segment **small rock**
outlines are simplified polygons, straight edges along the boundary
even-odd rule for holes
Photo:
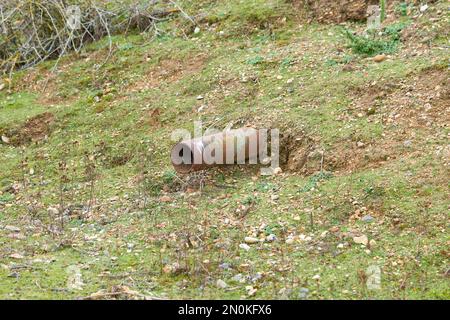
[[[167,274],[171,273],[172,271],[172,266],[170,265],[165,265],[163,268],[163,272]]]
[[[201,95],[200,95],[195,98],[198,100],[202,100],[205,98]]]
[[[5,144],[9,144],[10,143],[10,139],[7,137],[2,135],[1,138],[1,139]]]
[[[200,28],[197,26],[194,30],[194,34],[198,34],[200,32]]]
[[[271,195],[271,199],[272,201],[276,201],[279,200],[279,195],[273,194],[275,195]]]
[[[168,264],[163,267],[163,272],[167,274],[173,274],[177,273],[180,269],[180,265],[176,262],[172,264]]]
[[[167,196],[162,196],[160,199],[161,202],[167,202],[165,203],[170,202],[172,201],[171,197]]]
[[[358,244],[362,244],[366,246],[368,243],[368,237],[366,235],[362,235],[358,237],[354,237],[353,240],[354,242]]]
[[[368,223],[373,222],[374,220],[374,218],[370,215],[366,215],[362,217],[361,220],[362,221]]]
[[[383,54],[379,55],[375,55],[377,56],[373,57],[373,61],[377,63],[379,63],[385,60],[386,60],[387,56]]]
[[[239,273],[232,277],[232,280],[236,282],[241,282],[243,279],[243,275]]]
[[[344,248],[344,244],[343,243],[339,243],[337,246],[337,248],[341,249]]]
[[[274,175],[278,175],[282,173],[283,172],[281,168],[279,167],[278,167],[274,169],[273,172]]]
[[[426,4],[422,5],[420,7],[420,12],[424,12],[428,9],[428,5]]]
[[[6,85],[4,83],[0,83],[0,91],[4,89]]]
[[[256,289],[251,286],[246,286],[247,293],[249,296],[253,296],[257,291],[257,289]]]
[[[272,242],[276,240],[277,238],[274,234],[270,234],[266,237],[266,241],[268,242]]]
[[[13,226],[8,225],[4,227],[4,229],[9,231],[12,232],[20,232],[21,230],[20,228]]]
[[[313,276],[312,279],[315,280],[320,280],[320,275],[317,274]]]
[[[412,141],[411,140],[407,140],[405,141],[404,141],[403,145],[408,148],[412,146]]]
[[[359,148],[363,148],[365,145],[363,142],[359,141],[357,143],[357,147]]]
[[[220,279],[218,279],[216,283],[216,286],[219,288],[224,289],[228,286],[226,282]]]
[[[279,299],[284,300],[288,300],[289,298],[292,294],[292,289],[290,288],[283,287],[278,291]]]
[[[329,231],[333,233],[335,233],[339,231],[341,229],[337,226],[334,226],[330,228]]]
[[[374,115],[376,112],[376,108],[374,107],[369,107],[366,112],[368,116],[369,115]]]
[[[26,238],[23,234],[19,233],[12,233],[8,235],[9,238],[19,240],[25,240]]]
[[[242,243],[239,245],[239,248],[244,249],[242,250],[248,251],[250,250],[250,246],[246,245],[248,244]]]
[[[82,290],[84,284],[82,279],[82,275],[81,271],[79,267],[75,265],[70,265],[72,266],[67,267],[66,271],[68,274],[67,284],[66,285],[69,290]]]
[[[252,278],[251,276],[251,281],[254,282],[256,282],[262,278],[262,274],[258,272],[259,273],[256,273]]]
[[[47,212],[48,212],[50,216],[57,216],[59,214],[59,210],[58,209],[53,207],[49,207],[47,210]]]
[[[238,268],[241,271],[246,271],[250,268],[250,264],[248,263],[243,263],[239,265]]]
[[[23,259],[24,257],[24,256],[18,253],[14,253],[8,256],[11,258],[14,259]]]
[[[291,78],[287,80],[287,84],[290,84],[294,82],[294,80],[295,79]]]
[[[372,238],[369,242],[369,244],[370,248],[374,248],[376,245],[376,241],[373,239]]]
[[[259,242],[259,239],[258,238],[250,237],[245,237],[244,241],[248,244],[254,244]]]

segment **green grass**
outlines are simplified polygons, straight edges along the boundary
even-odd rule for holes
[[[105,61],[109,43],[104,39],[89,46],[79,55],[71,54],[60,61],[61,70],[49,84],[56,102],[48,105],[39,90],[14,88],[28,75],[25,70],[14,76],[13,92],[0,91],[0,133],[19,127],[30,117],[51,111],[56,117],[49,139],[16,147],[1,143],[0,194],[0,298],[68,299],[88,296],[98,291],[109,292],[121,285],[143,294],[169,298],[292,299],[307,299],[449,299],[450,293],[445,274],[447,270],[448,188],[443,156],[437,153],[448,144],[440,129],[410,127],[402,123],[391,125],[385,121],[395,106],[380,98],[375,114],[357,116],[355,87],[364,92],[374,83],[410,83],[411,77],[430,67],[445,65],[446,53],[436,48],[427,49],[422,55],[407,56],[407,46],[397,45],[390,60],[377,64],[359,54],[372,55],[382,47],[363,42],[361,52],[347,47],[347,41],[338,26],[313,24],[298,27],[286,4],[273,1],[230,1],[217,4],[204,0],[200,3],[181,3],[189,13],[203,11],[209,13],[198,35],[178,36],[168,21],[165,37],[150,41],[146,35],[114,36],[116,49],[100,70],[96,65]],[[263,126],[278,126],[298,134],[303,130],[323,153],[325,170],[303,174],[287,171],[281,176],[261,177],[257,168],[239,167],[208,171],[203,189],[179,191],[183,184],[170,165],[171,133],[176,128],[193,129],[193,120],[202,120],[221,128],[232,122],[237,127],[247,122]],[[50,234],[47,228],[60,223],[48,214],[48,207],[59,207],[62,189],[63,202],[76,208],[66,219],[63,234]],[[352,149],[355,156],[345,162],[349,166],[359,159],[361,164],[353,169],[344,166],[331,170],[331,162],[358,141],[366,143],[364,149]],[[381,290],[368,291],[362,275],[371,264],[382,269]],[[80,267],[84,285],[81,291],[67,289],[68,266]],[[246,236],[264,237],[274,233],[278,240],[251,245],[249,251],[238,248]],[[384,41],[393,41],[407,24],[400,20],[384,29]],[[371,248],[354,243],[352,236],[360,233],[377,242]],[[95,184],[92,190],[88,172],[89,155],[95,164]],[[358,211],[375,219],[370,224],[351,217]],[[24,238],[14,238],[4,226],[18,226]],[[41,78],[54,64],[50,61],[36,68]],[[378,163],[372,162],[384,150],[392,159]],[[149,113],[157,108],[160,114],[155,124],[151,122]],[[15,193],[9,188],[15,183],[19,185],[25,180],[27,184]],[[216,287],[217,278],[229,284],[225,290]],[[348,63],[356,67],[351,73],[342,69]],[[409,149],[402,144],[407,138],[414,141]],[[64,174],[59,168],[63,160],[69,170]],[[243,282],[233,281],[235,274],[242,274]],[[352,23],[351,28],[361,32],[363,26]],[[258,290],[249,297],[247,285]],[[159,201],[163,194],[171,198],[169,202]],[[173,273],[166,270],[174,264],[179,266]],[[22,260],[10,256],[15,253],[22,254]],[[278,22],[287,15],[287,23]],[[134,298],[125,294],[116,298]],[[89,213],[82,211],[92,204]]]

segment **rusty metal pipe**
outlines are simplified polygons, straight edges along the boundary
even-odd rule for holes
[[[256,164],[258,160],[267,149],[265,142],[264,134],[267,134],[266,131],[260,131],[253,128],[242,128],[240,129],[230,130],[179,142],[172,148],[171,155],[171,161],[176,171],[180,173],[187,173],[205,169],[212,166],[228,165],[233,164],[245,164],[247,160],[251,164]]]

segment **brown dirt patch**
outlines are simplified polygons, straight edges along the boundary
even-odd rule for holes
[[[314,150],[314,141],[302,132],[296,132],[288,131],[284,132],[280,140],[280,163],[282,167],[285,171],[289,171],[304,174],[308,174],[311,161],[312,154]]]
[[[145,111],[144,115],[139,119],[139,125],[147,125],[153,128],[156,128],[161,126],[161,122],[160,118],[161,114],[161,109],[157,108],[151,110]]]
[[[364,21],[367,17],[367,9],[369,4],[378,4],[378,0],[302,0],[298,2],[303,2],[313,19],[320,22],[333,23],[340,23],[346,21]]]
[[[68,59],[63,59],[57,66],[56,70],[52,72],[50,69],[37,66],[29,69],[26,74],[15,83],[13,89],[15,92],[26,91],[36,92],[39,96],[38,101],[42,104],[48,105],[55,104],[59,104],[67,102],[67,98],[59,96],[59,87],[61,84],[60,74],[64,73],[69,71],[73,64],[73,61]],[[76,97],[70,97],[71,101],[76,99]]]
[[[10,141],[12,145],[18,146],[32,142],[39,141],[45,139],[49,136],[51,132],[51,128],[55,121],[55,118],[53,114],[49,112],[45,112],[31,118],[18,128],[9,130],[6,136],[10,137]]]

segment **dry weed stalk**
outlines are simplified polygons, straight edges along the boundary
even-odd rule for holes
[[[178,5],[171,1],[151,1],[147,2],[137,1],[131,4],[121,4],[117,3],[113,6],[108,1],[98,0],[88,0],[76,1],[76,11],[72,2],[65,0],[5,0],[0,5],[0,72],[11,75],[12,71],[18,68],[24,69],[49,59],[56,59],[53,70],[57,67],[60,58],[69,51],[79,52],[86,44],[107,36],[109,43],[109,53],[105,63],[113,51],[112,35],[134,31],[152,33],[155,37],[161,33],[156,24],[181,11],[183,17],[194,22]]]

